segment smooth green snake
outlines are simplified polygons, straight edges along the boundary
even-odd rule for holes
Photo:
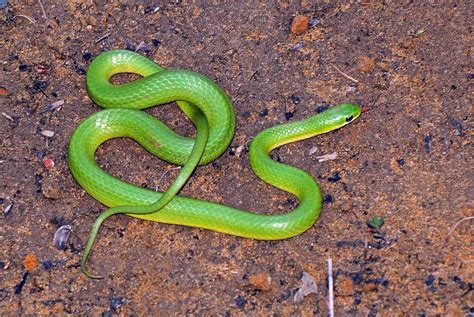
[[[272,160],[269,155],[272,150],[283,145],[337,129],[355,120],[361,114],[361,107],[352,103],[345,103],[332,107],[321,113],[300,121],[278,125],[260,132],[251,143],[249,153],[250,163],[255,174],[264,181],[296,196],[300,202],[295,209],[285,214],[269,215],[253,213],[224,205],[177,195],[196,167],[213,161],[226,150],[233,138],[235,127],[235,114],[230,100],[223,90],[210,80],[197,73],[184,70],[165,70],[148,58],[134,52],[122,50],[114,50],[103,53],[93,60],[87,72],[86,83],[89,94],[94,102],[106,109],[93,114],[82,122],[73,132],[68,149],[68,158],[71,171],[77,181],[91,196],[111,208],[100,214],[93,227],[81,261],[81,269],[89,277],[100,278],[87,272],[86,262],[101,224],[107,217],[121,212],[146,220],[203,228],[247,238],[266,240],[284,239],[300,234],[312,226],[319,216],[322,205],[321,191],[313,177],[304,171]],[[177,178],[165,193],[148,190],[117,179],[100,168],[95,159],[95,151],[104,141],[118,137],[132,138],[152,154],[171,163],[183,166]],[[150,115],[138,110],[175,101],[182,111],[190,118],[197,130],[196,138],[189,138],[178,135],[167,126]],[[111,76],[123,72],[140,74],[143,78],[116,86],[110,82]]]

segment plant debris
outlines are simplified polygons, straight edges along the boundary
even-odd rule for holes
[[[305,272],[304,271],[301,279],[301,283],[302,283],[298,290],[295,294],[293,298],[294,302],[298,304],[302,302],[306,296],[310,295],[311,294],[317,294],[318,290],[317,284],[311,275]]]
[[[383,226],[385,218],[383,215],[379,218],[378,216],[374,215],[373,216],[372,220],[367,220],[366,222],[369,227],[373,229],[379,229]]]

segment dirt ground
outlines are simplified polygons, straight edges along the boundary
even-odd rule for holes
[[[1,15],[0,211],[0,314],[5,316],[46,314],[119,315],[225,315],[323,316],[328,314],[327,258],[333,261],[335,314],[340,316],[445,315],[455,316],[474,315],[474,265],[472,220],[458,221],[473,214],[472,84],[474,80],[472,22],[473,5],[468,2],[447,5],[370,1],[349,4],[300,2],[225,3],[172,1],[153,5],[118,4],[95,1],[42,2],[13,0]],[[212,164],[198,168],[181,194],[258,212],[281,213],[295,208],[295,198],[258,180],[250,168],[245,144],[264,128],[305,118],[330,105],[346,101],[358,102],[368,109],[357,122],[335,132],[285,146],[273,153],[284,162],[306,170],[318,180],[326,197],[320,220],[304,234],[282,241],[255,241],[194,228],[147,222],[123,215],[110,218],[103,227],[89,264],[93,270],[107,275],[101,282],[84,277],[78,265],[91,225],[105,207],[89,196],[72,178],[67,163],[67,145],[73,129],[89,115],[100,110],[89,98],[85,89],[85,73],[92,59],[104,51],[124,47],[145,54],[164,67],[195,70],[217,82],[231,97],[237,114],[237,132],[229,150]],[[112,174],[140,186],[165,189],[177,174],[171,165],[151,156],[131,140],[117,139],[102,145],[97,154],[100,165]],[[182,134],[193,135],[193,128],[174,104],[148,110]],[[290,32],[291,21],[299,14],[310,18],[310,27],[299,36]],[[318,289],[297,302],[294,296],[301,293],[303,275],[314,281]],[[53,244],[55,232],[66,224],[73,230],[61,249]],[[370,230],[365,221],[375,215],[384,216],[385,222],[379,230]],[[336,152],[336,159],[319,162],[318,157]]]

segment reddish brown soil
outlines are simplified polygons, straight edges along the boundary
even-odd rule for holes
[[[448,231],[462,218],[473,216],[472,82],[473,72],[472,4],[388,4],[378,1],[363,1],[357,4],[290,4],[270,1],[254,5],[239,3],[192,4],[175,0],[157,7],[117,4],[96,5],[89,1],[43,1],[45,17],[38,1],[12,2],[0,16],[0,59],[2,66],[0,97],[0,210],[7,211],[0,214],[0,315],[68,314],[95,315],[270,315],[293,316],[327,315],[326,259],[333,259],[335,282],[335,310],[337,315],[374,316],[413,315],[424,316],[473,314],[473,255],[472,220],[463,221],[447,240]],[[232,97],[237,115],[237,133],[229,150],[215,162],[198,169],[181,194],[255,211],[273,213],[291,210],[297,202],[289,195],[259,181],[251,172],[246,151],[236,151],[264,128],[310,116],[326,105],[352,100],[370,108],[357,122],[333,133],[285,146],[276,153],[282,161],[309,171],[319,182],[326,197],[320,220],[306,233],[288,240],[272,242],[244,239],[199,229],[146,222],[125,216],[116,216],[106,221],[89,265],[108,276],[99,282],[84,277],[77,265],[94,218],[106,208],[88,195],[73,179],[67,165],[67,143],[74,128],[87,116],[100,110],[87,96],[84,74],[91,60],[103,51],[119,48],[135,49],[143,41],[140,51],[165,67],[191,69],[216,81]],[[165,188],[177,173],[172,171],[159,181],[164,170],[173,167],[151,156],[130,140],[116,139],[99,148],[98,163],[113,174],[141,186]],[[173,104],[149,110],[179,132],[190,135],[194,130]],[[303,272],[310,274],[319,290],[295,304],[293,297],[300,286]],[[73,231],[64,251],[54,247],[53,236],[61,225],[70,225]],[[300,13],[311,18],[309,30],[299,36],[290,33],[291,20]],[[365,221],[374,214],[386,218],[378,233],[369,231]],[[337,152],[337,159],[318,163],[317,156]],[[65,104],[54,110],[48,110],[48,105],[62,99]],[[46,130],[55,132],[51,138],[41,134]]]

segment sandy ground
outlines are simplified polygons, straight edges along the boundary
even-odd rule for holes
[[[304,316],[328,314],[326,258],[332,258],[336,315],[373,316],[413,315],[424,316],[474,314],[473,285],[472,219],[453,227],[461,219],[473,216],[472,82],[473,72],[472,4],[387,4],[376,0],[351,4],[293,3],[267,1],[259,4],[173,1],[154,6],[47,1],[28,0],[24,2],[10,1],[8,10],[1,13],[0,154],[0,315],[68,314],[97,315],[251,315]],[[218,83],[231,96],[237,115],[237,132],[229,150],[215,162],[198,169],[181,194],[222,203],[256,212],[279,213],[291,210],[297,203],[293,197],[258,180],[251,171],[244,145],[263,128],[308,117],[327,106],[350,100],[371,109],[354,123],[338,131],[283,147],[273,154],[286,163],[306,170],[318,180],[326,198],[320,219],[310,230],[295,238],[274,242],[249,240],[199,229],[147,222],[120,215],[107,220],[91,258],[90,267],[108,276],[99,282],[86,278],[77,266],[91,225],[105,207],[89,196],[72,178],[67,163],[67,143],[74,128],[87,116],[100,110],[89,98],[85,89],[85,72],[92,59],[103,51],[119,48],[137,50],[167,68],[189,69],[202,73]],[[176,169],[159,178],[171,165],[154,158],[131,140],[117,139],[102,145],[97,154],[100,165],[114,175],[143,187],[166,188],[176,175]],[[174,104],[148,110],[182,134],[193,135],[193,128]],[[298,14],[311,18],[311,27],[300,35],[290,33],[291,22]],[[73,230],[62,251],[52,243],[56,230],[67,224]],[[295,303],[295,295],[301,292],[303,275],[316,283],[318,290]],[[374,215],[386,217],[380,230],[369,230],[366,221]],[[321,162],[316,157],[336,152],[337,159]]]

